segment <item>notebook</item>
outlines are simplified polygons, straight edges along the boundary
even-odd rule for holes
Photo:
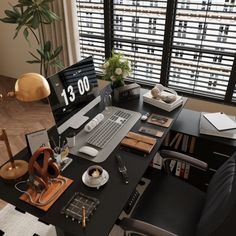
[[[236,127],[236,122],[233,120],[228,116],[224,113],[220,112],[215,112],[217,113],[208,113],[204,114],[204,117],[219,131],[227,130],[231,129],[235,129]]]

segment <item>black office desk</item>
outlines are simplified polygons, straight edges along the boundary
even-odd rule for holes
[[[74,180],[74,182],[54,204],[46,213],[18,199],[21,194],[11,185],[4,183],[0,180],[0,198],[14,205],[21,210],[28,212],[37,217],[42,221],[49,224],[52,224],[61,229],[67,235],[81,235],[92,236],[96,235],[103,236],[108,235],[127,202],[130,196],[137,185],[162,142],[170,127],[168,128],[159,128],[165,131],[163,137],[158,139],[157,143],[149,156],[143,156],[125,151],[118,146],[110,156],[103,162],[99,164],[108,171],[110,177],[108,182],[98,190],[86,187],[82,182],[81,177],[85,170],[94,163],[78,157],[73,156],[73,163],[61,174]],[[84,231],[81,226],[60,214],[61,209],[65,205],[75,192],[81,192],[90,196],[98,198],[100,200],[100,204]],[[120,105],[120,107],[141,112],[142,114],[146,112],[155,113],[172,117],[175,121],[183,107],[181,107],[169,113],[142,102],[142,95],[139,100],[132,100]],[[116,159],[113,156],[118,152],[120,153],[128,170],[129,179],[129,183],[127,186],[123,181],[121,175],[118,171]],[[29,154],[26,148],[19,153],[14,157],[21,159],[29,159]],[[141,125],[151,126],[139,120],[132,129],[132,131],[137,131]],[[140,91],[144,94],[144,89]]]

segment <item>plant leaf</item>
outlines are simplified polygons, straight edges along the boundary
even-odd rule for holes
[[[19,30],[17,30],[14,35],[13,39],[14,39],[18,36]]]
[[[29,22],[31,26],[33,29],[37,29],[39,27],[40,21],[39,17],[38,17],[36,13],[31,20]]]
[[[63,48],[64,47],[60,46],[56,48],[54,52],[54,58],[58,56],[61,52]]]
[[[46,24],[52,23],[53,21],[53,20],[48,12],[48,10],[42,10],[41,13],[42,17],[42,21]]]
[[[50,52],[51,50],[51,43],[52,42],[48,41],[44,44],[44,52]]]
[[[35,55],[31,52],[29,52],[36,60],[40,61],[40,59]]]
[[[41,49],[37,49],[37,52],[40,54],[41,58],[45,59],[45,54],[44,53]]]
[[[6,15],[10,18],[16,19],[17,17],[18,19],[18,14],[14,11],[6,10],[4,11]]]
[[[25,28],[23,32],[23,34],[27,42],[30,43],[29,38],[28,40],[29,33],[27,28]]]
[[[10,23],[15,24],[16,22],[17,24],[16,19],[5,17],[6,18],[1,18],[0,20],[5,23]]]
[[[58,21],[62,19],[55,13],[50,10],[47,11],[51,18],[52,19]]]
[[[32,5],[33,1],[32,3],[32,0],[19,0],[18,2],[25,6],[29,6]]]
[[[27,63],[32,64],[41,63],[41,61],[37,60],[32,60],[30,61],[26,61]]]

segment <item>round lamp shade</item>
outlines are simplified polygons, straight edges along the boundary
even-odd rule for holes
[[[41,75],[37,73],[26,73],[21,76],[16,82],[15,87],[15,95],[18,100],[26,102],[36,101],[45,98],[49,96],[50,92],[50,88],[48,83],[46,79]]]

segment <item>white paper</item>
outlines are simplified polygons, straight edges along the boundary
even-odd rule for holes
[[[204,117],[213,125],[214,125],[217,130],[221,131],[225,130],[234,129],[236,128],[236,122],[234,121],[230,118],[224,113],[220,112],[216,112],[218,113],[210,113],[204,114]]]

